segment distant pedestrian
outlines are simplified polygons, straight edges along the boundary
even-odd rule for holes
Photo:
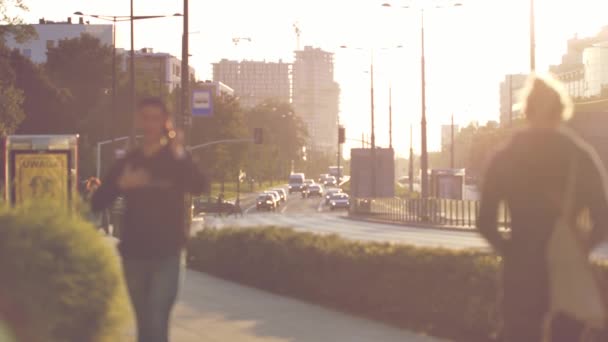
[[[170,115],[163,102],[157,98],[146,98],[139,103],[136,115],[138,127],[143,131],[143,145],[131,151],[115,163],[93,197],[93,209],[99,211],[110,207],[117,197],[123,197],[125,205],[121,228],[119,248],[122,258],[125,277],[137,321],[138,342],[167,342],[169,334],[169,317],[177,295],[179,278],[183,265],[183,252],[189,233],[187,225],[185,198],[187,193],[209,192],[208,180],[200,173],[183,146],[180,134],[175,132],[170,123]]]
[[[605,237],[608,226],[608,207],[604,169],[595,152],[574,133],[562,124],[571,114],[570,100],[560,89],[560,85],[551,79],[531,76],[523,105],[528,126],[514,135],[507,145],[493,157],[483,180],[480,214],[478,228],[480,232],[503,258],[503,308],[505,342],[539,342],[543,335],[543,326],[549,313],[554,314],[548,324],[552,341],[579,341],[587,323],[578,318],[556,312],[555,291],[565,284],[550,281],[555,278],[553,246],[556,236],[580,234],[582,240],[562,242],[577,249],[580,241],[585,241],[582,251],[581,272],[587,267],[587,257],[593,247]],[[508,238],[499,232],[497,225],[500,202],[506,203],[511,213],[511,232]],[[575,231],[575,218],[587,209],[594,226],[587,235]],[[563,249],[558,257],[572,263],[575,259],[574,253]],[[573,272],[569,286],[584,285]],[[578,300],[582,303],[585,298],[564,298]]]
[[[84,199],[86,203],[91,204],[92,199],[94,194],[101,185],[101,181],[96,177],[90,177],[85,181],[84,190]],[[106,218],[106,211],[102,211],[101,213],[90,212],[88,218],[90,222],[94,225],[96,229],[103,229],[105,233],[109,235],[109,225]]]
[[[233,211],[235,219],[239,214],[242,218],[243,216],[243,211],[240,205],[240,200],[238,197],[235,202],[234,208]]]
[[[216,207],[217,205],[217,216],[222,217],[223,212],[224,208],[224,194],[222,193],[220,193],[217,198]]]

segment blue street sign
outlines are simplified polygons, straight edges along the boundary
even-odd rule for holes
[[[213,114],[213,104],[212,91],[209,89],[193,89],[192,94],[192,116],[197,116],[201,117],[210,116]]]

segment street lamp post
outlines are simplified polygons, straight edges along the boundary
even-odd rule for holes
[[[532,72],[535,71],[535,21],[534,0],[530,0],[530,68]]]
[[[129,75],[130,83],[130,113],[135,113],[136,103],[136,95],[135,72],[135,63],[134,40],[134,1],[130,0],[130,77]],[[135,123],[133,119],[131,123],[131,128],[129,138],[129,148],[134,148],[136,141],[135,134]]]
[[[392,141],[393,141],[392,136],[392,86],[393,85],[389,84],[389,149],[391,149],[393,148]]]
[[[424,8],[420,8],[421,22],[420,32],[421,34],[421,158],[420,162],[421,166],[421,196],[423,200],[429,198],[428,169],[427,133],[426,106],[426,99],[425,50],[424,18]],[[392,7],[392,5],[384,2],[383,7]],[[458,7],[463,5],[460,3],[455,3],[451,6]],[[402,6],[402,8],[410,9],[410,6]],[[437,6],[439,9],[441,6]]]
[[[409,184],[410,193],[413,194],[414,190],[414,169],[413,165],[414,161],[413,142],[413,128],[411,124],[410,125],[410,141],[409,162],[409,168],[408,172]]]
[[[134,113],[135,109],[135,81],[134,58],[134,42],[133,21],[138,20],[160,18],[174,16],[182,16],[182,14],[176,13],[172,15],[157,15],[135,16],[133,14],[133,0],[131,0],[131,12],[129,16],[113,16],[89,14],[85,14],[79,10],[73,14],[82,17],[90,17],[102,20],[113,22],[113,34],[112,41],[113,49],[112,72],[112,121],[115,122],[117,118],[117,105],[116,96],[117,88],[116,65],[116,23],[121,22],[130,21],[131,29],[130,73],[131,99],[131,112]],[[133,146],[135,139],[135,127],[133,121],[131,124],[131,132],[129,136],[129,145]],[[116,132],[112,132],[111,134],[112,140],[116,136]]]
[[[423,199],[428,199],[428,163],[427,140],[426,113],[426,90],[425,67],[424,22],[424,10],[421,8],[421,96],[421,108],[422,112],[421,113],[421,195]]]
[[[189,131],[191,124],[191,113],[189,113],[189,88],[190,82],[189,59],[189,38],[188,34],[189,28],[189,7],[188,0],[183,0],[183,9],[184,13],[183,20],[182,49],[181,81],[181,114],[182,118],[181,123],[185,137],[185,143],[187,146],[190,142],[190,131]]]
[[[112,22],[112,71],[111,70],[112,78],[112,106],[111,121],[115,123],[117,116],[117,103],[116,96],[117,88],[116,65],[116,25],[117,21],[123,21],[128,18],[124,16],[110,16],[88,15],[78,11],[72,14],[82,17],[91,17],[103,20]],[[114,142],[116,134],[115,132],[111,132],[108,128],[109,125],[108,120],[104,120],[104,134],[110,136],[112,142]]]
[[[376,156],[375,133],[375,111],[374,98],[375,100],[374,91],[374,51],[373,47],[370,51],[370,98],[371,106],[370,110],[371,118],[371,135],[370,139],[371,157],[371,198],[376,197]],[[345,49],[350,47],[343,45],[339,48]],[[394,47],[395,48],[403,48],[402,44]],[[387,50],[392,48],[381,48],[381,50]],[[354,48],[360,50],[365,50],[362,48]],[[391,135],[391,148],[392,146],[392,133]]]

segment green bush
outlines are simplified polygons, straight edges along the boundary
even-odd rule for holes
[[[349,312],[435,335],[468,342],[493,340],[499,325],[499,309],[497,305],[497,293],[499,258],[482,252],[423,248],[385,243],[365,243],[346,240],[334,235],[318,235],[271,227],[271,228],[203,230],[189,244],[189,266],[197,270],[266,290],[303,299]]]
[[[92,226],[75,215],[70,215],[60,208],[42,207],[30,207],[19,209],[0,209],[0,289],[0,322],[8,323],[19,341],[119,341],[124,334],[125,324],[129,323],[127,295],[120,270],[117,253],[107,240],[100,235]]]

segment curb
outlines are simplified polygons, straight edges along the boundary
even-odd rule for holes
[[[386,220],[374,219],[367,218],[361,217],[345,216],[341,216],[342,219],[349,220],[376,223],[386,224],[395,226],[417,228],[422,228],[438,230],[446,231],[450,231],[464,233],[475,233],[477,232],[476,228],[472,228],[453,226],[444,226],[429,224],[414,222],[398,222]]]

